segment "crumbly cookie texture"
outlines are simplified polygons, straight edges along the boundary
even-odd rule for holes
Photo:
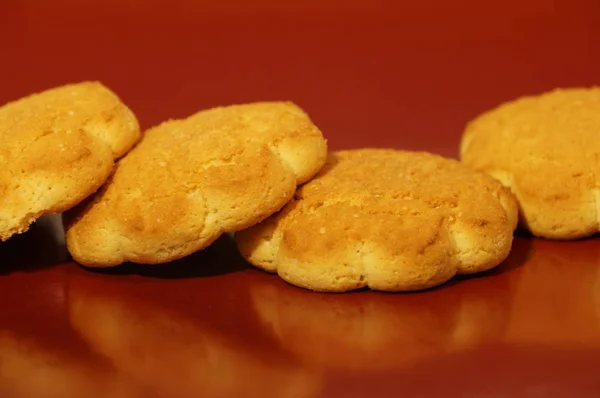
[[[517,206],[511,193],[491,177],[473,170],[455,161],[424,152],[412,152],[381,149],[363,149],[331,153],[327,163],[318,176],[298,190],[294,199],[282,211],[253,227],[235,234],[240,252],[251,264],[270,272],[275,272],[291,284],[316,291],[343,292],[365,287],[385,291],[411,291],[425,289],[444,283],[457,274],[470,274],[491,269],[501,263],[509,254],[517,221]]]
[[[25,232],[35,220],[45,214],[58,213],[73,207],[98,189],[110,174],[115,160],[126,153],[140,139],[140,130],[136,117],[113,92],[98,82],[84,82],[54,88],[8,103],[0,108],[0,240],[5,241],[13,235]]]
[[[552,239],[574,239],[592,235],[600,231],[600,191],[597,176],[600,170],[600,87],[584,88],[556,89],[539,95],[523,97],[503,104],[478,116],[467,125],[461,143],[461,159],[465,164],[490,174],[512,190],[518,201],[520,208],[522,226],[537,236]]]
[[[297,185],[310,179],[321,169],[327,158],[327,146],[322,134],[303,110],[289,102],[259,102],[209,109],[195,114],[186,119],[168,121],[147,131],[137,147],[120,161],[114,173],[98,194],[66,215],[67,247],[76,261],[89,267],[108,267],[127,262],[154,264],[175,260],[207,247],[223,233],[243,229],[259,222],[280,209],[292,198]]]

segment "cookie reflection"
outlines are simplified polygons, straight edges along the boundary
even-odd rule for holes
[[[237,322],[234,317],[245,316],[228,312],[235,306],[239,312],[245,311],[237,305],[238,297],[234,291],[225,296],[222,289],[215,289],[210,293],[196,282],[194,290],[169,281],[169,286],[158,286],[153,282],[142,281],[134,287],[132,282],[124,283],[97,275],[72,277],[69,282],[69,303],[70,319],[73,326],[96,352],[109,359],[120,373],[145,390],[152,391],[159,397],[171,397],[176,390],[178,397],[282,397],[296,398],[313,396],[319,388],[318,378],[291,360],[290,356],[276,350],[272,345],[256,339],[251,330],[237,331],[231,330],[220,333],[219,326]]]
[[[76,354],[57,350],[51,343],[45,344],[35,338],[22,336],[12,331],[2,330],[0,334],[0,396],[15,398],[54,398],[77,397],[102,398],[106,397],[125,398],[141,397],[128,382],[118,377],[111,367],[100,359],[82,352]]]
[[[593,239],[581,241],[554,243],[535,239],[535,252],[521,272],[515,291],[512,313],[507,331],[507,339],[512,342],[543,344],[567,347],[600,347],[600,240]]]
[[[289,285],[275,277],[258,275],[250,286],[253,304],[262,321],[263,327],[275,336],[286,349],[313,366],[351,370],[378,370],[401,367],[426,358],[442,355],[501,340],[505,332],[512,301],[514,279],[504,273],[517,272],[529,249],[528,243],[517,239],[512,257],[494,272],[482,277],[462,280],[438,289],[412,294],[386,294],[367,292],[339,295],[312,293]]]

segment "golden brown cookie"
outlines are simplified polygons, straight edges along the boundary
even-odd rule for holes
[[[316,291],[341,292],[367,287],[385,291],[408,291],[424,289],[444,283],[457,274],[469,274],[491,269],[503,261],[509,253],[517,220],[517,206],[509,192],[489,176],[472,170],[456,161],[428,153],[377,149],[364,149],[332,153],[320,174],[298,190],[295,198],[280,212],[263,223],[236,234],[236,239],[241,253],[250,263],[270,272],[276,272],[291,284]]]
[[[66,218],[68,248],[74,259],[85,266],[100,267],[114,266],[126,262],[151,264],[168,262],[183,257],[208,246],[224,232],[233,232],[255,224],[277,211],[291,199],[298,184],[307,181],[319,171],[326,159],[326,142],[320,131],[300,108],[290,102],[265,102],[209,109],[195,114],[184,120],[171,120],[147,131],[138,146],[122,159],[109,181],[93,199],[69,213]]]
[[[115,159],[123,155],[136,143],[140,136],[139,126],[135,116],[115,94],[98,82],[85,82],[55,88],[0,106],[0,241],[5,241],[13,235],[25,232],[36,219],[45,214],[62,212],[72,207],[97,190],[110,174]]]
[[[503,104],[478,116],[467,125],[461,144],[461,160],[466,164],[491,175],[511,189],[519,203],[521,215],[520,223],[536,236],[554,239],[574,239],[592,235],[599,231],[600,199],[597,177],[600,167],[600,88],[586,88],[558,89],[535,96],[526,96]]]

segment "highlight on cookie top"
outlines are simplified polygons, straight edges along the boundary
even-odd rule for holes
[[[127,153],[140,138],[140,130],[136,117],[117,95],[99,82],[83,82],[54,88],[10,102],[0,107],[0,225],[0,241],[4,241],[14,235],[27,231],[32,223],[44,214],[59,213],[73,207],[94,192],[106,181],[112,170],[115,160]]]
[[[415,291],[442,284],[457,274],[471,274],[491,269],[500,264],[509,254],[517,221],[517,206],[510,192],[492,178],[450,159],[427,153],[380,149],[362,149],[331,153],[325,166],[315,178],[298,189],[294,199],[275,215],[253,227],[235,234],[241,255],[257,267],[277,274],[291,284],[311,290],[327,292],[344,292],[366,287],[383,291]]]
[[[110,179],[94,197],[64,215],[68,251],[81,264],[91,267],[106,267],[128,262],[147,264],[165,263],[184,257],[208,246],[222,234],[250,227],[279,210],[292,198],[298,184],[308,181],[321,169],[327,158],[327,144],[321,132],[302,109],[290,102],[260,102],[216,108],[201,111],[185,119],[168,121],[148,130],[134,150],[121,160]]]
[[[467,124],[462,138],[460,151],[462,163],[491,175],[510,188],[516,197],[520,208],[520,224],[535,236],[552,239],[576,239],[592,235],[600,231],[600,187],[597,178],[600,168],[600,87],[556,89],[536,95],[525,96],[502,104],[477,116]]]

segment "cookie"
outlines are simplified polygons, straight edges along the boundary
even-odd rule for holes
[[[311,290],[329,292],[343,292],[365,287],[385,291],[415,291],[442,284],[457,274],[470,274],[491,269],[501,263],[509,253],[517,220],[517,206],[510,192],[489,176],[472,170],[456,161],[423,152],[411,152],[381,149],[363,149],[331,153],[326,165],[317,177],[299,189],[294,199],[280,212],[258,225],[236,234],[236,240],[242,256],[256,266],[270,272],[276,272],[288,283]]]
[[[600,170],[600,142],[597,138],[600,131],[600,88],[583,88],[556,89],[539,95],[522,97],[500,105],[478,116],[467,124],[461,143],[461,160],[467,165],[490,174],[512,190],[519,204],[521,225],[535,236],[551,239],[576,239],[592,235],[599,231],[600,205],[599,184],[596,177]]]
[[[261,102],[210,109],[199,112],[185,119],[168,121],[148,130],[136,148],[120,161],[113,175],[95,197],[65,216],[67,246],[74,259],[85,266],[94,267],[116,266],[124,262],[151,264],[170,262],[207,247],[222,234],[246,228],[261,221],[278,210],[293,197],[297,185],[308,180],[318,172],[326,160],[327,146],[322,134],[303,110],[290,102]]]
[[[84,82],[55,88],[23,98],[0,107],[0,241],[4,241],[16,234],[25,232],[34,221],[45,214],[62,212],[74,206],[93,193],[104,183],[110,174],[116,159],[123,155],[136,143],[141,135],[136,117],[115,94],[98,82]]]

